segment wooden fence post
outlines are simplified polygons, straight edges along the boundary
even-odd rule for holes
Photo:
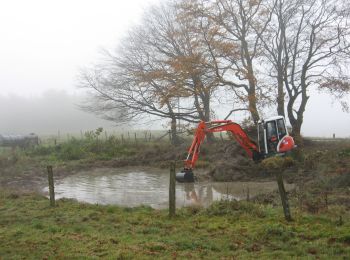
[[[281,199],[284,212],[285,218],[288,221],[292,221],[288,199],[285,189],[281,172],[277,172],[275,173],[276,177],[278,186]]]
[[[169,192],[169,217],[175,217],[176,211],[176,179],[175,166],[175,162],[172,162],[170,168],[170,173]]]
[[[289,163],[287,162],[285,158],[279,157],[270,157],[263,160],[262,163],[263,168],[264,168],[269,171],[276,176],[276,179],[283,208],[285,219],[288,221],[292,221],[292,219],[286,191],[284,186],[282,173],[285,169],[289,167]]]
[[[54,186],[53,173],[52,166],[47,166],[48,177],[49,189],[50,202],[50,206],[53,207],[55,206],[55,199]]]

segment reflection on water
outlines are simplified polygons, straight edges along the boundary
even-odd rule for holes
[[[55,188],[56,198],[73,198],[83,202],[102,204],[113,204],[130,207],[146,205],[156,208],[164,208],[168,207],[168,196],[169,176],[168,172],[160,169],[127,167],[114,169],[108,168],[102,168],[89,171],[83,171],[75,175],[70,176],[57,183]],[[277,186],[275,182],[207,182],[205,183],[177,184],[176,189],[176,201],[177,207],[192,205],[201,205],[206,207],[213,201],[223,199],[246,199],[248,192],[250,197],[275,190]],[[290,189],[292,185],[286,185],[286,189]],[[45,188],[46,193],[49,188]]]

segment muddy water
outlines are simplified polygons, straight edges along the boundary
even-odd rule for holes
[[[83,171],[77,174],[67,177],[55,184],[56,198],[72,198],[82,202],[102,204],[113,204],[123,206],[132,207],[144,205],[159,209],[168,207],[168,195],[169,175],[166,170],[151,168],[142,168],[129,167],[116,169],[106,168],[101,168],[88,171]],[[192,205],[200,205],[206,207],[216,200],[225,199],[245,199],[249,190],[249,197],[275,190],[277,186],[275,182],[204,182],[206,183],[184,184],[177,183],[176,190],[176,196],[177,207]],[[286,185],[286,189],[291,189],[293,185]],[[43,189],[46,193],[48,188]]]

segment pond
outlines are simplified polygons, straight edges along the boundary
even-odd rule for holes
[[[129,207],[134,207],[144,205],[159,209],[168,208],[169,178],[169,173],[167,170],[147,167],[127,167],[123,168],[100,168],[86,171],[82,171],[56,182],[55,187],[56,198],[72,198],[82,202],[97,204],[111,204]],[[176,203],[177,207],[193,205],[200,205],[206,207],[216,200],[225,199],[234,199],[239,200],[247,198],[248,192],[250,197],[260,194],[270,192],[277,189],[277,182],[198,182],[190,184],[176,183]],[[287,191],[294,187],[290,184],[286,184]],[[48,193],[48,186],[43,190]]]

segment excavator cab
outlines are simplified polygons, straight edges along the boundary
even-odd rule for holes
[[[289,136],[284,117],[282,116],[276,116],[265,120],[259,121],[258,126],[258,146],[261,157],[266,157],[277,154],[282,154],[294,148],[294,143],[293,139]]]

